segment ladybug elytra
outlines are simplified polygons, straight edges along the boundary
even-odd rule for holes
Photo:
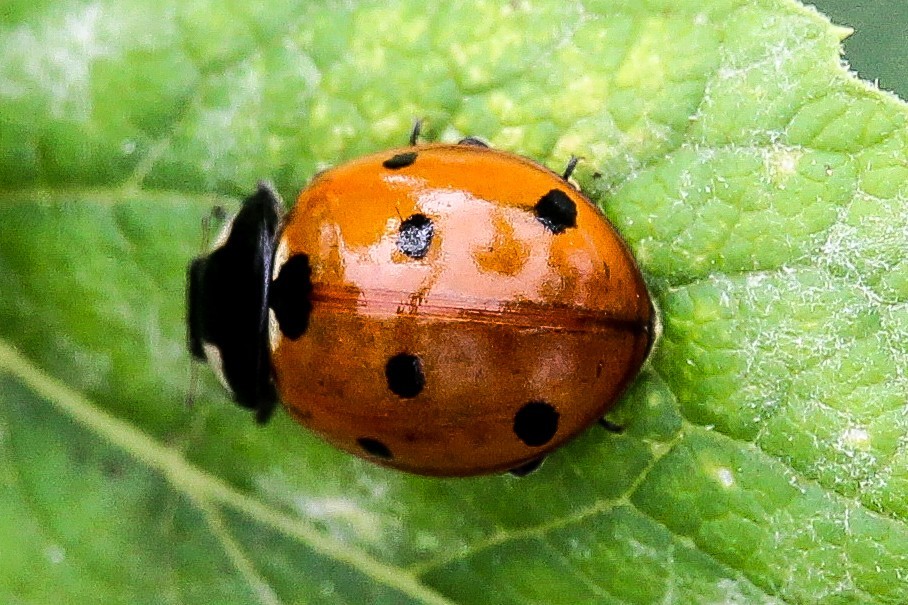
[[[567,181],[569,171],[561,176],[526,158],[492,149],[472,137],[455,144],[415,144],[416,131],[411,146],[367,156],[316,175],[286,217],[277,194],[263,184],[245,202],[228,227],[226,240],[190,265],[188,321],[191,353],[215,366],[236,401],[266,420],[279,400],[296,420],[338,447],[379,463],[423,475],[459,476],[532,469],[542,457],[600,419],[637,374],[651,347],[653,311],[644,281],[626,245],[598,208]]]

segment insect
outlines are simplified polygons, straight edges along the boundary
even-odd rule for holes
[[[194,260],[189,267],[188,316],[190,350],[196,358],[208,361],[239,404],[254,411],[259,422],[266,421],[280,400],[294,419],[340,448],[383,465],[426,475],[463,476],[506,471],[522,474],[536,467],[545,455],[596,422],[612,406],[643,365],[652,342],[653,309],[642,277],[624,241],[592,202],[567,182],[576,159],[561,176],[526,158],[492,149],[471,136],[457,144],[417,144],[418,129],[414,129],[410,146],[364,157],[316,175],[286,217],[276,192],[263,184],[246,200],[211,252]]]

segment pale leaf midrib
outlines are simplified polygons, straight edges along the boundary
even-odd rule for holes
[[[414,576],[401,568],[378,561],[369,555],[324,535],[303,520],[288,515],[251,496],[241,493],[228,484],[193,465],[181,455],[161,445],[150,436],[131,425],[110,415],[33,364],[4,339],[0,339],[0,369],[19,380],[32,391],[52,404],[91,431],[126,452],[140,462],[161,473],[176,489],[185,493],[194,500],[225,505],[306,545],[323,556],[343,563],[381,584],[428,605],[454,605],[451,601],[423,584]]]

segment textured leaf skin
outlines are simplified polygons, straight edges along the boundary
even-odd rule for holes
[[[908,603],[908,116],[905,103],[852,78],[839,64],[840,27],[788,0],[516,2],[208,2],[10,1],[0,14],[0,502],[0,596],[4,603],[703,603]],[[200,249],[202,219],[217,203],[230,207],[262,177],[271,178],[288,200],[319,168],[404,141],[414,115],[427,118],[427,138],[449,140],[473,134],[559,169],[572,153],[582,157],[578,179],[624,234],[637,255],[660,310],[663,332],[652,361],[610,419],[626,428],[620,435],[593,428],[530,476],[443,480],[406,476],[349,458],[299,430],[283,413],[264,429],[228,402],[207,372],[196,405],[185,406],[189,374],[183,320],[185,264]]]

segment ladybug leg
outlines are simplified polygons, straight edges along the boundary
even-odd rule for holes
[[[597,421],[601,426],[610,432],[617,434],[622,434],[624,431],[624,427],[614,423],[604,417]]]
[[[569,160],[561,177],[566,181],[568,181],[573,173],[578,163],[579,159],[577,156],[571,155]]]
[[[460,145],[467,145],[485,148],[490,147],[487,143],[476,137],[470,136],[462,139],[457,143]]]
[[[541,456],[512,469],[507,472],[516,477],[523,477],[538,469],[545,460],[545,456]]]
[[[423,118],[418,118],[414,121],[409,138],[409,146],[416,146],[422,129],[423,123]]]

